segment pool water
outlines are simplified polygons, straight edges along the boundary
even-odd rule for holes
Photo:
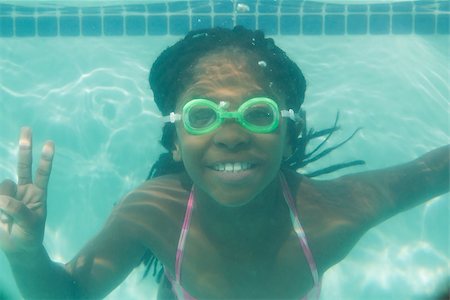
[[[61,262],[71,259],[90,238],[100,230],[115,202],[145,179],[150,167],[163,149],[158,144],[161,124],[147,81],[149,67],[159,53],[180,37],[167,35],[138,37],[44,38],[0,39],[0,179],[15,178],[17,139],[21,126],[31,126],[34,132],[35,158],[45,140],[50,139],[57,145],[48,198],[48,216],[45,244],[52,257]],[[358,127],[363,128],[351,141],[328,156],[309,166],[307,172],[336,163],[358,159],[366,160],[366,165],[342,170],[320,178],[326,179],[350,173],[386,167],[411,160],[426,152],[449,142],[450,134],[449,114],[448,35],[278,36],[273,38],[304,71],[308,85],[304,108],[307,112],[309,126],[318,129],[333,125],[337,110],[340,114],[341,130],[334,135],[327,145],[332,145],[346,138]],[[322,299],[406,299],[430,297],[443,287],[449,275],[449,198],[448,194],[401,214],[374,228],[365,235],[344,261],[329,270],[323,278]],[[156,285],[150,277],[142,281],[143,270],[138,268],[107,299],[152,299],[156,297]],[[14,299],[19,298],[6,258],[0,253],[0,283]]]

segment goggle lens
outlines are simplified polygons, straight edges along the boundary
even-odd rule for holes
[[[210,126],[216,122],[218,118],[217,112],[212,107],[201,105],[191,107],[186,113],[187,117],[187,121],[192,128],[198,129],[202,129],[206,128]]]
[[[274,108],[266,104],[257,103],[245,109],[243,116],[245,122],[251,124],[255,126],[261,126],[263,127],[272,125],[275,119],[274,117],[275,115]]]

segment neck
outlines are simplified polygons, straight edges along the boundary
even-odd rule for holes
[[[288,209],[283,199],[283,195],[278,177],[276,177],[261,194],[244,205],[237,207],[226,207],[211,198],[202,191],[196,190],[196,212],[201,228],[211,241],[218,245],[225,245],[242,249],[247,247],[255,249],[254,245],[268,239],[268,235],[273,234],[278,235],[282,232],[286,225],[290,227]]]

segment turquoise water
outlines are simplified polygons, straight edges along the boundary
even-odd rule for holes
[[[179,38],[173,37],[121,37],[117,38],[40,38],[2,39],[0,47],[0,158],[0,179],[15,177],[17,138],[21,126],[31,126],[34,132],[35,158],[45,139],[54,139],[57,149],[49,191],[49,213],[44,244],[54,259],[63,262],[71,258],[102,226],[115,202],[145,179],[149,168],[162,150],[158,143],[161,127],[147,82],[149,67],[159,52]],[[358,127],[364,127],[348,144],[311,166],[310,170],[347,160],[364,159],[367,165],[344,170],[322,178],[385,167],[410,160],[438,146],[448,143],[450,135],[449,119],[448,36],[385,36],[334,37],[310,36],[275,37],[276,41],[302,68],[309,83],[304,107],[307,111],[309,125],[317,129],[332,125],[336,112],[341,111],[341,129],[329,142],[336,143],[349,135]],[[447,279],[450,264],[448,239],[449,233],[449,194],[399,215],[376,227],[365,235],[345,260],[328,271],[323,280],[322,299],[410,299],[433,295]],[[143,269],[137,269],[107,299],[154,299],[156,294],[152,279],[141,280]],[[14,299],[19,297],[6,258],[0,253],[0,281]]]

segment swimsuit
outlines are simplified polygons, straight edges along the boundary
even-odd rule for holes
[[[309,298],[307,297],[312,297],[319,298],[320,292],[321,282],[319,278],[317,268],[310,249],[307,242],[306,236],[299,220],[297,211],[295,206],[295,202],[290,192],[285,178],[281,172],[280,175],[280,179],[285,200],[287,202],[290,212],[290,217],[295,231],[299,239],[300,244],[309,265],[312,275],[314,283],[314,287],[308,294],[308,295],[302,298],[304,300]],[[172,285],[172,289],[178,300],[195,300],[181,285],[181,266],[184,250],[185,241],[189,228],[192,211],[195,199],[192,188],[189,198],[177,249],[175,267],[175,279],[165,268],[165,273]]]

